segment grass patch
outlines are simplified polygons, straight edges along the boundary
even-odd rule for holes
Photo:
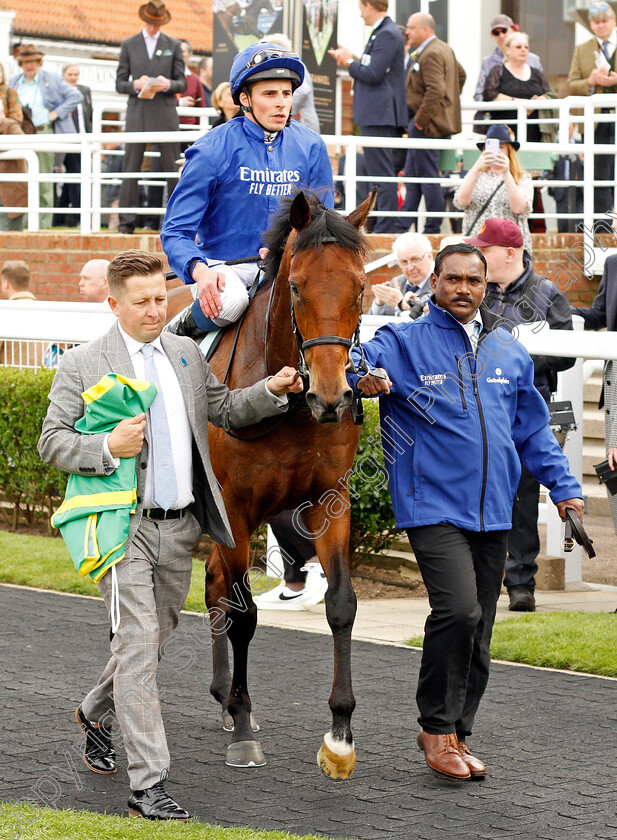
[[[6,833],[1,836],[23,840],[90,840],[98,836],[109,840],[149,840],[159,838],[166,840],[243,840],[317,840],[316,835],[305,835],[301,838],[297,835],[276,831],[262,831],[246,827],[236,828],[223,828],[193,821],[188,823],[157,822],[112,815],[104,815],[85,811],[42,809],[27,803],[0,802],[0,823]]]
[[[496,659],[612,677],[617,677],[617,613],[593,613],[556,611],[551,613],[529,614],[496,622],[491,643],[491,656]],[[412,646],[421,647],[424,639],[421,635],[406,642]]]
[[[23,535],[0,530],[0,582],[53,590],[68,593],[100,597],[97,585],[87,576],[82,579],[76,571],[63,540],[49,537]],[[191,586],[185,606],[186,611],[205,612],[205,568],[203,562],[194,559]]]

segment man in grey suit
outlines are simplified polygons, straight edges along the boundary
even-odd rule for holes
[[[170,21],[171,17],[162,0],[151,0],[139,7],[139,17],[146,23],[141,33],[122,41],[116,80],[116,92],[129,95],[125,125],[126,131],[144,132],[177,131],[179,127],[175,94],[186,91],[185,67],[180,42],[161,33],[161,27]],[[131,143],[126,145],[123,172],[140,172],[143,160],[146,143]],[[133,178],[124,180],[120,188],[119,201],[120,206],[137,206],[139,199],[138,180]],[[160,150],[162,171],[171,172],[177,169],[175,161],[180,155],[180,143],[161,143]],[[134,213],[120,215],[119,233],[133,233],[136,221]],[[171,178],[168,182],[168,195],[172,193],[176,180]],[[138,96],[147,84],[149,89],[148,98]]]
[[[108,775],[117,771],[109,724],[117,719],[127,755],[130,788],[129,815],[152,819],[188,820],[189,816],[164,790],[169,760],[157,689],[157,665],[175,629],[191,582],[191,550],[202,532],[208,531],[217,542],[233,546],[233,536],[209,458],[208,421],[228,429],[251,424],[287,409],[287,393],[303,390],[294,368],[284,368],[272,378],[233,392],[218,382],[197,345],[190,339],[163,332],[168,300],[161,259],[142,251],[126,251],[117,255],[108,266],[109,304],[119,320],[106,335],[64,353],[49,396],[50,403],[38,446],[42,459],[64,471],[83,476],[110,476],[120,465],[120,459],[136,457],[137,483],[137,508],[131,519],[123,557],[98,583],[114,627],[110,659],[100,679],[75,712],[78,723],[86,735],[85,762],[92,771]],[[110,373],[159,383],[158,392],[149,412],[119,421],[110,434],[79,434],[74,425],[85,413],[83,394]],[[161,481],[161,461],[170,453],[165,482]],[[161,446],[161,421],[165,427],[167,445]]]

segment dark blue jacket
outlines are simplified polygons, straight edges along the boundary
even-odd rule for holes
[[[591,307],[587,308],[570,306],[571,312],[583,317],[585,322],[585,330],[599,330],[605,328],[611,331],[617,330],[617,255],[607,256],[604,266],[603,274],[598,288],[598,292]]]
[[[404,40],[398,27],[387,15],[368,39],[361,61],[353,61],[348,68],[349,75],[354,79],[353,98],[353,119],[358,126],[380,126],[384,125],[402,128],[407,127],[408,117],[405,89]]]
[[[547,487],[554,502],[582,496],[581,487],[569,471],[568,463],[548,425],[549,415],[543,399],[533,385],[534,365],[525,348],[501,327],[492,328],[497,321],[488,310],[481,308],[484,327],[475,359],[466,331],[454,317],[430,301],[430,313],[412,322],[387,324],[363,347],[370,367],[385,367],[393,383],[390,395],[379,398],[383,449],[397,528],[407,528],[446,522],[471,531],[507,530],[511,527],[512,505],[521,470],[521,460],[534,476]],[[350,384],[355,385],[357,377],[349,375]]]

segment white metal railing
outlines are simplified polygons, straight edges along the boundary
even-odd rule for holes
[[[601,113],[617,107],[617,94],[549,100],[531,100],[524,102],[462,102],[464,131],[454,138],[442,140],[324,135],[323,139],[329,145],[346,151],[345,176],[335,176],[335,180],[344,184],[346,197],[344,210],[349,213],[355,205],[356,187],[358,183],[371,183],[375,178],[357,175],[357,146],[389,147],[396,149],[433,148],[450,154],[450,158],[468,163],[472,152],[477,154],[476,143],[480,137],[472,132],[475,112],[484,110],[517,112],[517,137],[527,137],[527,126],[533,122],[551,122],[558,127],[557,143],[531,143],[521,140],[521,155],[534,156],[543,163],[539,170],[550,169],[550,156],[581,154],[585,161],[582,181],[539,178],[533,182],[538,187],[575,187],[583,192],[583,215],[559,213],[532,214],[531,218],[562,218],[575,220],[590,231],[594,220],[593,203],[594,185],[607,186],[615,190],[616,180],[602,182],[594,180],[594,155],[614,152],[614,147],[594,143],[594,125],[600,121],[615,122],[615,113]],[[198,127],[184,126],[176,132],[140,133],[116,131],[122,127],[126,101],[123,97],[96,97],[92,134],[36,135],[3,135],[2,148],[8,152],[54,151],[60,153],[75,151],[81,155],[81,173],[38,174],[32,154],[24,158],[28,163],[27,182],[79,183],[81,187],[81,207],[72,212],[79,214],[81,233],[100,231],[102,217],[119,210],[101,206],[102,186],[120,183],[123,178],[137,178],[142,184],[161,183],[178,176],[176,172],[106,173],[102,164],[105,157],[124,153],[121,149],[106,149],[104,144],[194,142],[208,127],[215,109],[178,108],[180,116],[196,116],[201,120]],[[49,212],[38,207],[36,191],[31,188],[28,207],[28,229],[37,229],[39,212]],[[572,143],[569,139],[570,122],[582,123],[584,130],[583,143]],[[420,220],[430,217],[461,218],[461,212],[428,213],[424,208],[417,213]],[[138,208],[119,208],[120,212],[163,214],[164,208]],[[457,186],[459,177],[449,172],[435,181],[443,186]],[[426,179],[393,178],[379,179],[398,183],[426,182]],[[528,119],[527,110],[532,108],[546,114],[533,121]],[[24,176],[0,175],[0,180],[25,180]],[[382,213],[378,215],[401,216],[398,212]],[[150,152],[148,156],[157,157],[158,152]]]

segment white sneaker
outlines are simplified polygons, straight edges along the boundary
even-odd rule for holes
[[[305,590],[295,591],[288,588],[283,580],[278,586],[261,595],[254,596],[253,600],[258,609],[277,610],[302,610],[305,608],[302,600]]]
[[[317,604],[322,601],[328,587],[328,581],[320,562],[308,562],[302,569],[306,574],[305,588],[302,593],[302,601],[304,608],[308,608]]]

